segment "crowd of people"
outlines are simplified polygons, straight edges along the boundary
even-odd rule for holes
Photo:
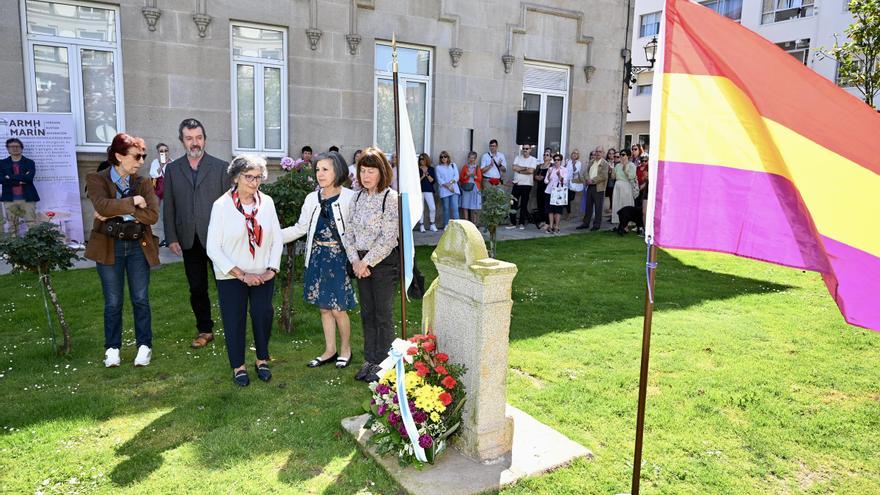
[[[349,312],[359,307],[363,333],[363,363],[354,378],[374,382],[394,336],[393,303],[399,276],[397,159],[375,147],[355,151],[350,165],[335,147],[317,155],[306,145],[298,161],[312,164],[318,189],[307,196],[295,225],[280,226],[273,199],[259,189],[269,175],[265,159],[241,154],[228,163],[206,153],[206,129],[197,119],[184,119],[177,135],[186,152],[181,158],[169,160],[169,146],[160,142],[156,147],[159,156],[150,167],[149,180],[138,173],[147,155],[144,140],[124,133],[116,134],[107,152],[107,161],[87,178],[87,194],[94,207],[94,222],[85,257],[95,261],[104,297],[105,367],[117,367],[121,361],[123,288],[127,280],[135,321],[136,353],[134,366],[149,366],[152,355],[152,331],[149,295],[150,267],[158,265],[160,244],[182,258],[196,331],[191,347],[202,348],[214,340],[214,322],[209,294],[210,272],[214,276],[229,363],[234,383],[245,387],[251,382],[246,361],[247,321],[250,316],[254,346],[253,372],[262,382],[271,380],[269,343],[273,318],[274,279],[280,267],[283,244],[305,237],[304,302],[318,307],[324,336],[324,351],[306,364],[310,369],[332,363],[337,368],[347,368],[353,359]],[[580,228],[598,229],[607,208],[618,232],[624,233],[633,213],[647,194],[647,156],[638,144],[630,150],[594,149],[584,164],[577,149],[567,156],[546,148],[539,162],[530,145],[522,145],[511,165],[493,138],[486,153],[468,152],[460,167],[449,152],[441,151],[436,162],[425,152],[417,158],[426,213],[419,223],[420,231],[444,229],[450,220],[461,218],[478,223],[485,187],[502,185],[510,173],[513,205],[509,228],[524,229],[530,222],[549,234],[558,233],[563,216],[570,216],[579,193],[584,217]],[[528,208],[533,196],[536,210]]]

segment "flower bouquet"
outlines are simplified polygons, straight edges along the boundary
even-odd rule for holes
[[[396,454],[401,466],[423,467],[425,463],[432,464],[447,446],[451,435],[457,431],[460,425],[462,408],[465,402],[465,389],[459,378],[466,372],[464,366],[448,363],[448,354],[438,352],[436,338],[433,334],[415,336],[407,340],[396,339],[393,344],[389,359],[382,363],[383,369],[390,368],[380,375],[380,380],[369,385],[373,395],[365,408],[371,416],[364,426],[374,432],[369,442],[376,445],[379,455]]]

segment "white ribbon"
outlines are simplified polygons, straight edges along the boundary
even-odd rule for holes
[[[417,347],[414,343],[401,339],[395,339],[388,353],[389,357],[380,364],[381,370],[378,376],[382,378],[392,367],[396,367],[396,389],[401,418],[417,459],[422,462],[427,462],[424,450],[419,444],[419,440],[418,431],[409,408],[405,385],[404,360],[408,363],[412,364],[414,356],[407,354],[408,348]]]

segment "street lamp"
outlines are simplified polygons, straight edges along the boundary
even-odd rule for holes
[[[625,64],[625,81],[630,88],[637,82],[636,75],[643,72],[653,70],[656,59],[656,53],[658,45],[658,41],[656,35],[648,42],[644,46],[645,55],[649,65],[645,66],[637,66],[632,64],[632,60],[630,57]]]

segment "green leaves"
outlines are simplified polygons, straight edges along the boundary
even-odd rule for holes
[[[0,258],[10,264],[16,272],[32,272],[47,273],[52,270],[60,269],[65,270],[72,267],[74,261],[80,259],[75,250],[67,246],[64,241],[64,237],[55,224],[48,222],[43,222],[29,229],[23,237],[19,237],[9,234],[0,235]]]
[[[847,87],[853,87],[862,93],[865,102],[870,106],[874,107],[874,97],[880,89],[880,0],[852,0],[847,6],[855,21],[843,32],[849,40],[841,44],[837,41],[829,51],[823,53],[837,61],[838,67],[838,84]]]
[[[275,182],[261,185],[261,190],[273,198],[281,226],[287,226],[295,224],[298,218],[306,196],[316,190],[317,186],[311,166],[304,166],[299,169],[294,169],[281,175]]]

